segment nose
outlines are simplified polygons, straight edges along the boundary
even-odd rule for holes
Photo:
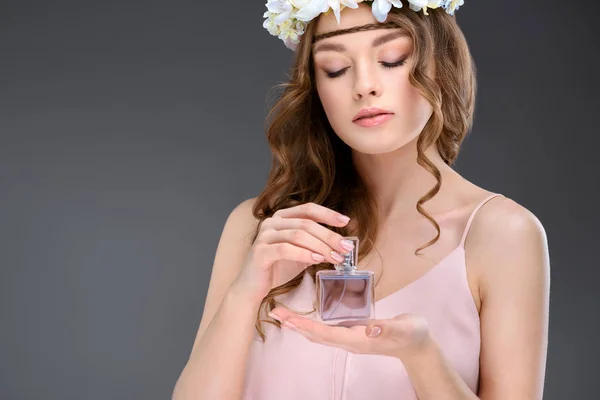
[[[377,97],[381,95],[382,89],[378,73],[376,69],[365,66],[361,68],[356,67],[356,71],[354,87],[354,95],[356,100],[360,100],[364,97],[371,95]]]

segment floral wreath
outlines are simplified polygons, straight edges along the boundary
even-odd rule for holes
[[[340,20],[340,11],[346,7],[351,8],[358,8],[358,2],[372,3],[372,13],[378,22],[383,23],[392,7],[403,8],[402,0],[268,0],[266,6],[268,10],[264,13],[263,17],[268,18],[263,22],[263,27],[268,30],[270,34],[284,41],[287,48],[296,51],[300,36],[304,33],[309,22],[322,13],[333,11],[339,26]],[[418,12],[422,10],[425,15],[429,15],[427,9],[443,8],[448,14],[452,15],[464,4],[464,0],[406,0],[409,4],[410,9]]]

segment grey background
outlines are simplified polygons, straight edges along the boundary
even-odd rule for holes
[[[171,0],[73,1],[0,1],[0,399],[167,399],[187,359],[199,323],[216,246],[227,214],[240,202],[261,192],[271,160],[263,132],[269,87],[286,79],[292,53],[262,27],[265,0],[218,2]],[[544,224],[549,238],[552,269],[550,338],[545,399],[582,399],[595,398],[598,346],[598,211],[598,129],[599,49],[595,19],[600,7],[594,2],[541,1],[501,2],[468,0],[456,15],[467,37],[478,68],[479,86],[475,125],[463,148],[455,169],[476,184],[511,197],[535,213]]]

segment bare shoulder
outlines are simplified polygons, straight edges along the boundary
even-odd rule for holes
[[[259,221],[253,216],[253,209],[257,198],[250,198],[239,203],[229,214],[222,230],[216,251],[213,264],[201,321],[194,343],[193,349],[198,345],[199,341],[218,309],[229,287],[237,276],[248,251],[252,245],[255,230]]]
[[[540,278],[548,274],[548,248],[546,232],[542,223],[534,213],[510,198],[499,196],[492,199],[482,206],[473,220],[465,246],[477,263],[479,271],[480,280],[479,284],[482,297],[490,291],[492,283],[501,284],[502,278],[513,280],[532,274]]]
[[[540,234],[544,232],[543,224],[534,213],[510,198],[503,196],[497,196],[485,203],[477,213],[472,223],[473,237],[478,236],[481,234],[487,235],[490,233],[511,237],[516,233],[523,233],[523,229],[530,234]]]
[[[257,222],[257,220],[252,214],[252,210],[256,201],[259,197],[253,197],[243,201],[236,206],[231,212],[231,216],[235,218],[240,219],[251,223]]]
[[[523,399],[542,399],[547,347],[549,314],[550,266],[546,232],[539,218],[531,211],[509,198],[500,196],[492,199],[482,206],[472,223],[470,236],[465,244],[469,263],[478,271],[478,285],[481,304],[480,316],[481,326],[480,381],[479,398],[484,399],[498,398]]]
[[[249,199],[244,200],[235,207],[231,212],[228,219],[233,219],[236,223],[244,225],[250,227],[255,227],[259,223],[258,219],[254,217],[253,213],[253,209],[258,197],[248,198]]]
[[[253,211],[254,206],[257,200],[257,196],[245,200],[238,204],[230,213],[223,228],[216,253],[215,263],[218,268],[222,264],[228,265],[239,264],[246,254],[252,245],[254,236],[257,227],[260,221],[254,216]]]
[[[512,199],[502,196],[498,196],[488,201],[478,212],[472,223],[470,237],[480,244],[485,244],[485,249],[490,251],[511,248],[518,248],[533,245],[546,244],[546,233],[541,221],[534,213]]]

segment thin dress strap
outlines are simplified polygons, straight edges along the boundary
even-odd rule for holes
[[[493,198],[499,196],[504,196],[501,194],[497,193],[489,196],[477,205],[476,207],[471,214],[469,218],[463,233],[459,247],[464,247],[465,242],[466,238],[468,232],[473,219],[475,216],[478,210],[487,202]]]

